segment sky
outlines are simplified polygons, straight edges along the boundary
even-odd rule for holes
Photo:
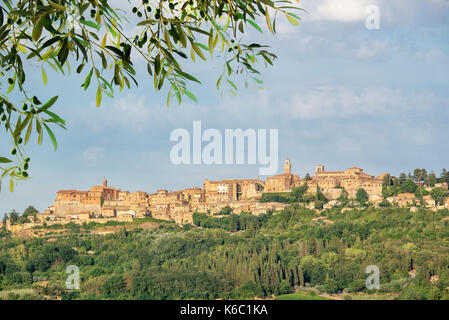
[[[307,172],[313,173],[316,164],[323,164],[328,170],[343,170],[357,165],[373,176],[388,172],[395,175],[422,167],[440,173],[443,168],[449,168],[447,143],[449,136],[449,0],[302,0],[299,5],[307,11],[301,12],[301,25],[294,27],[281,18],[277,21],[277,36],[248,29],[247,41],[267,43],[279,58],[273,67],[260,66],[263,89],[240,86],[236,96],[226,94],[221,96],[214,86],[222,68],[215,62],[189,64],[186,69],[202,81],[202,85],[193,85],[189,88],[198,97],[198,104],[185,99],[181,105],[166,106],[166,94],[154,92],[152,79],[144,72],[138,72],[139,87],[116,93],[114,99],[104,98],[100,108],[95,107],[95,87],[85,91],[80,88],[83,78],[75,74],[63,78],[48,71],[48,86],[41,85],[40,66],[31,66],[27,82],[43,97],[61,96],[53,110],[67,121],[67,131],[55,129],[59,148],[55,153],[47,136],[42,146],[31,143],[27,149],[31,158],[30,179],[19,183],[11,194],[4,185],[0,194],[0,215],[13,209],[21,212],[31,204],[41,211],[52,205],[57,191],[63,189],[87,190],[107,177],[109,185],[124,190],[154,192],[161,187],[170,190],[203,185],[204,179],[255,178],[259,176],[260,164],[226,165],[174,165],[170,160],[170,151],[174,144],[170,139],[170,133],[179,127],[191,132],[193,121],[200,120],[203,128],[228,129],[278,129],[279,173],[283,171],[282,163],[286,157],[291,159],[293,173],[303,177]],[[368,30],[365,25],[369,5],[379,7],[380,25],[379,30]],[[113,4],[126,8],[126,2],[115,0]],[[145,70],[144,63],[137,61],[137,70]]]

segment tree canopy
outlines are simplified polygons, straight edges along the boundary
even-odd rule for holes
[[[228,0],[151,1],[147,0],[129,1],[129,12],[112,8],[108,0],[3,0],[0,9],[0,72],[2,91],[0,95],[0,124],[5,130],[11,146],[3,144],[0,156],[0,187],[2,179],[9,177],[9,189],[13,192],[15,181],[27,178],[30,164],[25,148],[32,136],[36,136],[39,145],[46,134],[56,150],[57,142],[53,127],[66,128],[66,122],[53,111],[59,96],[45,97],[30,91],[27,85],[27,66],[32,64],[40,67],[44,86],[48,81],[46,70],[50,68],[63,75],[70,73],[71,65],[81,77],[81,87],[85,90],[92,86],[95,91],[96,105],[100,107],[104,95],[113,97],[115,89],[130,88],[137,85],[135,63],[135,53],[146,61],[148,76],[153,79],[154,90],[168,89],[167,104],[174,100],[179,104],[184,96],[196,101],[196,97],[188,88],[190,82],[202,83],[195,76],[186,72],[184,67],[187,60],[207,60],[208,53],[223,62],[223,68],[216,82],[217,89],[236,92],[237,86],[233,77],[243,78],[246,85],[249,80],[260,84],[259,72],[256,68],[259,61],[271,66],[276,57],[265,44],[248,43],[244,36],[248,27],[263,33],[260,21],[264,21],[269,32],[276,33],[276,18],[282,14],[291,24],[298,25],[300,18],[296,13],[300,9],[295,1],[252,0],[248,1]],[[133,23],[135,34],[125,27],[126,23]]]
[[[449,299],[449,254],[448,250],[449,228],[449,211],[445,209],[434,212],[425,208],[413,213],[409,208],[381,208],[367,207],[356,210],[328,209],[322,212],[327,220],[317,220],[315,211],[293,205],[275,214],[232,214],[219,217],[194,213],[194,225],[186,229],[166,221],[154,222],[156,226],[146,229],[139,227],[126,230],[127,223],[115,229],[115,233],[98,236],[97,231],[105,226],[91,222],[75,228],[71,225],[56,225],[35,231],[43,232],[41,236],[22,239],[0,231],[0,288],[3,294],[34,288],[29,294],[5,298],[14,299],[232,299],[270,298],[295,291],[299,293],[310,290],[348,295],[357,299]],[[78,265],[82,279],[80,290],[70,290],[65,287],[67,277],[66,268],[70,265]],[[380,287],[377,291],[366,287],[367,266],[378,266],[380,274]],[[143,226],[148,218],[131,222]]]
[[[359,203],[363,205],[367,202],[368,202],[369,198],[368,194],[365,189],[361,188],[357,190],[356,194],[356,198]]]

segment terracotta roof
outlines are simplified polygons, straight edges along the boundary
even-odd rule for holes
[[[322,174],[337,173],[345,173],[345,171],[323,171],[321,172],[316,172],[316,174]]]
[[[292,176],[296,176],[294,174],[282,173],[284,174],[279,174],[274,176],[268,177],[267,180],[270,179],[283,178]]]
[[[213,181],[206,179],[206,183],[207,182],[211,184],[215,184],[230,183],[237,183],[254,182],[259,182],[262,180],[258,179],[231,179],[219,180]]]
[[[103,189],[103,187],[101,186],[94,186],[90,188],[89,191],[96,191],[94,192],[102,191]]]
[[[57,191],[57,193],[68,193],[81,192],[78,190],[61,190]]]

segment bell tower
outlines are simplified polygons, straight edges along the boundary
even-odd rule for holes
[[[288,157],[285,161],[284,166],[284,170],[285,174],[291,174],[291,163],[289,158]]]
[[[104,178],[102,184],[103,187],[107,187],[107,180],[108,179]]]

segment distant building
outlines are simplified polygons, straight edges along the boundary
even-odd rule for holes
[[[415,194],[411,193],[401,193],[396,196],[387,198],[387,201],[391,203],[400,207],[405,207],[413,205],[416,201],[416,197]]]
[[[230,207],[233,213],[250,212],[257,215],[271,210],[275,211],[282,210],[287,204],[275,203],[258,203],[260,198],[264,192],[272,193],[277,192],[290,192],[296,187],[307,184],[309,193],[315,193],[318,187],[324,195],[331,201],[327,204],[326,208],[341,204],[338,200],[345,189],[350,198],[354,198],[358,189],[363,188],[368,193],[370,202],[377,203],[382,201],[382,182],[384,175],[377,177],[366,174],[361,168],[353,167],[343,171],[326,171],[324,165],[317,165],[315,175],[309,179],[301,179],[299,175],[292,174],[292,162],[287,158],[284,163],[284,173],[269,177],[265,181],[258,179],[234,179],[213,181],[206,179],[202,188],[196,187],[173,191],[160,189],[153,193],[149,193],[142,191],[131,192],[109,187],[107,179],[103,178],[102,185],[91,187],[88,191],[70,190],[61,190],[57,192],[54,205],[48,208],[44,215],[38,215],[38,221],[55,219],[60,220],[75,218],[77,221],[97,218],[130,220],[150,216],[159,219],[174,221],[179,224],[192,223],[192,216],[194,212],[200,212],[208,214],[219,214],[223,208]],[[413,199],[412,195],[400,194],[394,201],[402,205],[410,205]],[[431,206],[431,198],[426,201]]]
[[[284,173],[273,176],[267,178],[264,188],[264,192],[289,192],[295,187],[300,186],[300,177],[291,173],[291,164],[290,159],[286,158],[284,165]]]
[[[369,175],[363,172],[363,169],[357,167],[353,167],[343,171],[325,171],[325,167],[322,165],[317,165],[315,175],[312,179],[306,182],[309,188],[309,192],[315,192],[317,187],[319,188],[328,199],[337,199],[341,194],[344,188],[350,198],[355,198],[357,191],[362,188],[367,192],[370,197],[382,195],[382,186],[383,182],[382,179]]]
[[[118,199],[120,189],[111,188],[107,186],[107,181],[105,178],[101,186],[94,186],[89,191],[69,190],[61,190],[57,192],[55,201],[54,202],[54,213],[58,216],[63,216],[72,214],[76,214],[83,211],[99,215],[101,214],[101,208],[103,205],[105,200],[109,201]]]

